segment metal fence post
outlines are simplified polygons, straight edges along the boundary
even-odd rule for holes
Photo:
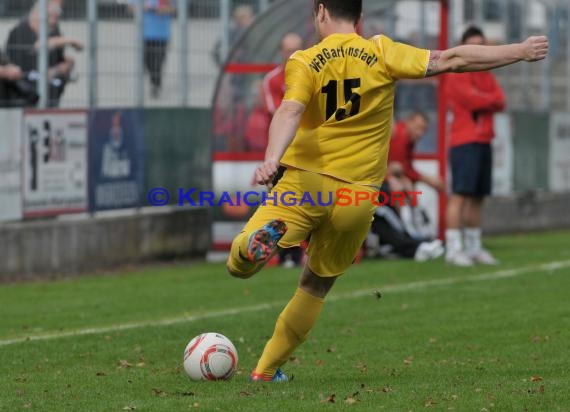
[[[179,82],[180,100],[183,107],[188,107],[188,26],[188,8],[190,0],[178,0],[177,7],[178,5],[178,23],[180,47],[180,53]]]
[[[39,108],[47,108],[49,100],[48,57],[48,0],[40,0],[38,4],[39,10],[40,27],[39,32],[38,68],[39,76],[37,85],[38,89],[38,93],[40,97],[38,105]]]
[[[225,62],[228,57],[229,51],[229,37],[230,15],[230,0],[220,0],[220,8],[221,30],[222,35],[221,38],[221,50],[220,48],[222,62]]]
[[[552,81],[551,72],[551,60],[556,57],[554,55],[551,57],[546,59],[541,62],[540,94],[541,107],[544,111],[548,111],[551,106],[551,85]],[[544,3],[543,5],[546,9],[546,21],[549,38],[554,42],[554,37],[558,34],[554,31],[557,30],[556,23],[555,12],[549,5]],[[555,47],[551,46],[551,50],[554,51]]]
[[[530,82],[530,68],[528,63],[524,63],[519,65],[520,69],[521,79],[521,84],[525,85],[525,87],[522,87],[522,93],[523,103],[527,108],[531,106],[529,90],[532,86]],[[529,34],[528,22],[529,14],[529,9],[527,1],[523,1],[519,0],[517,2],[521,10],[520,17],[522,21],[521,23],[522,33],[522,40],[526,39]]]
[[[427,36],[426,32],[427,20],[427,9],[425,0],[420,0],[420,47],[424,47],[424,49],[427,45]]]
[[[570,113],[570,4],[568,2],[566,12],[566,73],[567,71],[566,78],[566,110]]]
[[[88,83],[88,103],[91,108],[96,107],[98,103],[97,100],[97,95],[98,63],[97,54],[98,34],[97,29],[98,25],[97,20],[97,0],[88,0],[88,13],[89,35],[88,53],[87,57]]]
[[[484,22],[484,15],[483,4],[482,0],[474,0],[474,17],[475,23],[478,27],[482,27]]]
[[[135,72],[135,99],[136,105],[140,107],[144,106],[144,32],[143,20],[144,16],[144,0],[139,0],[136,2],[135,13],[136,35]]]

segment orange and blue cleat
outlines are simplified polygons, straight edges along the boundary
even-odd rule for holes
[[[289,378],[279,369],[277,369],[273,377],[271,378],[264,376],[266,375],[256,373],[255,369],[251,372],[250,379],[252,381],[257,382],[261,381],[266,382],[288,382]]]
[[[255,262],[263,261],[270,257],[274,250],[276,249],[278,241],[283,237],[287,230],[287,225],[282,219],[277,219],[269,222],[260,229],[251,234],[248,245],[248,257],[250,261]]]

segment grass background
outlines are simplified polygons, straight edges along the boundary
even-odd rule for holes
[[[249,383],[248,376],[272,331],[276,317],[295,289],[299,271],[270,267],[246,282],[228,277],[223,265],[199,263],[152,267],[119,275],[0,286],[0,410],[91,411],[142,410],[146,411],[359,410],[570,411],[570,263],[570,232],[554,232],[489,239],[488,246],[503,262],[497,267],[454,268],[439,261],[420,264],[408,261],[368,261],[353,267],[338,281],[309,340],[299,348],[284,370],[293,380],[286,384]],[[193,382],[187,379],[181,366],[183,348],[192,337],[206,331],[218,331],[231,338],[239,351],[239,373],[229,382]],[[5,344],[7,340],[130,323],[160,322],[165,319],[205,315],[230,308],[250,307],[268,302],[269,308],[160,326],[143,326],[126,330]],[[479,275],[523,268],[520,275],[475,281]],[[539,266],[550,262],[567,262],[559,268]],[[416,282],[426,282],[412,289],[405,286]],[[379,300],[374,292],[385,290]],[[439,279],[450,279],[447,283],[433,282]]]

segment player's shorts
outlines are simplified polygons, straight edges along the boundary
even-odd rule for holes
[[[265,205],[260,206],[242,230],[247,233],[257,230],[270,221],[281,217],[287,225],[289,229],[277,245],[282,248],[288,248],[298,246],[304,241],[310,238],[308,252],[308,264],[311,271],[321,277],[341,276],[353,262],[368,233],[376,206],[369,200],[378,189],[366,186],[351,184],[320,174],[288,168],[283,177],[272,190]],[[357,191],[360,197],[368,196],[368,200],[356,200]],[[339,189],[346,189],[340,199],[337,197]]]
[[[491,194],[492,176],[492,153],[490,144],[478,143],[470,143],[457,146],[451,148],[449,157],[452,175],[452,192],[455,194],[477,197],[483,197]]]

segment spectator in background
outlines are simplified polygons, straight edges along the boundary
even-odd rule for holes
[[[281,64],[276,68],[265,76],[263,82],[263,88],[265,99],[266,109],[272,117],[280,105],[285,93],[285,66],[291,55],[297,51],[303,49],[303,39],[297,34],[292,32],[287,34],[282,38],[280,48]]]
[[[414,111],[404,120],[397,122],[394,126],[389,152],[389,163],[394,162],[400,163],[403,168],[403,174],[402,178],[406,183],[403,188],[396,189],[392,186],[392,190],[412,190],[415,183],[422,182],[439,191],[443,191],[446,188],[443,182],[438,176],[430,176],[419,173],[413,166],[413,162],[415,147],[418,142],[427,132],[429,125],[429,118],[425,113],[418,111]]]
[[[144,50],[144,65],[150,76],[151,88],[151,94],[153,98],[159,98],[162,87],[162,73],[171,36],[171,21],[176,9],[174,0],[144,0],[143,28]],[[130,10],[134,12],[134,4],[138,0],[131,0]]]
[[[280,48],[281,63],[273,70],[265,75],[261,84],[260,95],[248,120],[248,124],[245,137],[246,141],[246,150],[253,151],[265,152],[271,119],[283,99],[285,91],[285,76],[284,71],[285,65],[292,54],[303,47],[303,41],[301,37],[295,33],[287,33],[281,41]]]
[[[23,73],[19,67],[13,64],[11,64],[7,56],[0,50],[0,108],[19,106],[18,102],[21,97],[16,88],[16,82],[20,81],[23,77]]]
[[[57,107],[74,66],[74,59],[65,55],[65,47],[70,46],[79,51],[83,49],[83,44],[78,40],[71,37],[63,36],[58,26],[59,18],[62,12],[61,5],[61,0],[49,0],[48,5],[48,47],[49,51],[48,60],[48,78],[50,82],[48,103],[49,107]],[[7,52],[11,61],[20,67],[25,75],[25,81],[34,88],[38,78],[38,69],[37,62],[38,58],[40,19],[39,6],[36,2],[26,18],[20,21],[16,27],[10,31],[7,42]]]
[[[367,254],[370,257],[385,256],[394,256],[404,258],[412,258],[419,262],[436,259],[443,255],[444,249],[441,240],[437,239],[422,239],[411,236],[396,207],[389,203],[384,206],[378,207],[375,212],[371,226],[371,232],[367,238],[366,244]]]
[[[229,39],[227,52],[230,53],[233,48],[241,37],[253,22],[255,18],[253,8],[248,5],[240,5],[235,8],[233,13],[231,26],[229,30]],[[220,67],[222,67],[227,57],[222,55],[222,40],[219,40],[216,44],[213,51],[212,56],[216,64]],[[235,59],[237,61],[245,60],[247,53],[242,50]]]
[[[268,111],[266,108],[264,98],[265,100],[264,90],[262,81],[259,80],[253,83],[253,93],[256,97],[252,110],[248,117],[245,129],[244,138],[245,150],[249,152],[257,152],[264,153],[267,146],[268,133],[272,115]]]
[[[231,152],[243,150],[243,138],[247,120],[247,109],[244,101],[234,99],[232,83],[233,78],[229,75],[225,75],[222,79],[219,89],[217,98],[213,108],[213,125],[214,151],[226,151]]]
[[[452,193],[447,206],[446,257],[447,262],[460,266],[470,266],[475,263],[490,264],[498,264],[489,252],[481,247],[481,213],[484,197],[491,193],[492,162],[491,143],[494,136],[493,120],[494,114],[505,109],[505,97],[492,72],[472,72],[474,73],[448,74],[445,93],[448,97],[450,108],[453,114],[450,137],[450,151],[449,156],[452,175]],[[471,27],[466,30],[462,37],[462,44],[481,45],[485,44],[484,34],[479,28]],[[462,234],[464,235],[465,248],[463,244]]]
[[[394,127],[388,156],[389,170],[385,186],[388,190],[408,193],[415,190],[414,186],[418,182],[423,182],[438,191],[443,191],[445,186],[442,180],[437,176],[431,176],[419,173],[413,166],[414,154],[416,145],[427,132],[429,125],[429,117],[421,111],[413,111],[406,119],[398,121]],[[406,206],[395,208],[406,226],[408,233],[414,237],[420,238],[433,237],[432,233],[428,234],[425,229],[429,220],[426,213],[418,207],[412,207],[412,202],[407,202]]]

